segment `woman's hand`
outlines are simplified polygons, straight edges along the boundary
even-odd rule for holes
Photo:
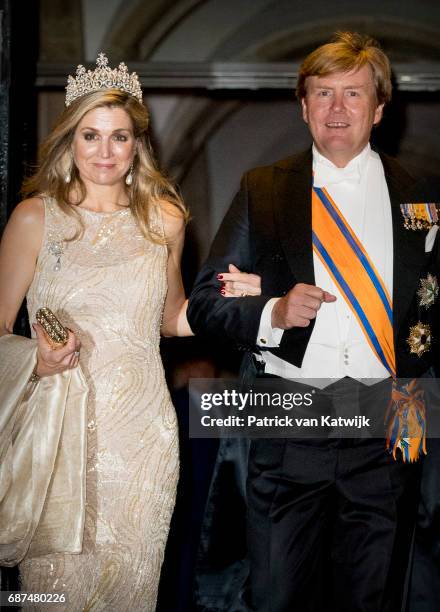
[[[222,286],[220,290],[221,294],[225,297],[235,297],[256,296],[261,294],[261,277],[255,274],[253,274],[242,272],[235,266],[232,264],[228,265],[229,272],[221,273],[217,276],[218,280],[222,281]]]
[[[64,346],[54,349],[50,344],[41,325],[35,322],[32,326],[36,334],[38,346],[37,357],[37,364],[35,372],[40,377],[48,376],[60,373],[66,370],[75,368],[78,364],[79,358],[80,342],[72,331],[68,329],[68,341]]]

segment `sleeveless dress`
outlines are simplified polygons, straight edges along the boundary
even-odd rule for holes
[[[82,554],[57,554],[24,560],[20,566],[22,591],[38,593],[65,592],[69,600],[65,607],[47,606],[49,610],[88,611],[151,611],[155,609],[161,566],[173,508],[178,476],[178,441],[176,416],[166,385],[159,349],[161,319],[167,290],[167,247],[144,239],[129,209],[108,213],[99,213],[77,208],[86,229],[79,239],[68,241],[78,227],[77,222],[59,209],[55,202],[46,199],[44,240],[27,298],[30,321],[35,321],[35,311],[43,305],[51,308],[63,324],[75,331],[81,341],[80,365],[89,386],[85,531]],[[155,229],[162,232],[156,212]]]

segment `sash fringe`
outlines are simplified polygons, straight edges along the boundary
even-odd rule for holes
[[[416,462],[422,454],[427,454],[426,447],[426,417],[424,396],[424,391],[418,387],[417,380],[413,379],[407,384],[399,388],[394,381],[392,393],[386,416],[387,432],[386,447],[396,461],[397,450],[400,449],[403,462]]]

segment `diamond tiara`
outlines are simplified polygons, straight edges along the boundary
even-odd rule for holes
[[[65,104],[67,107],[76,99],[86,94],[104,89],[118,89],[123,91],[138,99],[142,104],[142,92],[138,76],[135,71],[130,74],[125,63],[121,62],[117,69],[111,69],[108,65],[108,58],[104,53],[100,53],[97,58],[96,63],[97,66],[95,70],[87,70],[81,63],[76,70],[76,79],[69,74],[66,89],[66,97]]]

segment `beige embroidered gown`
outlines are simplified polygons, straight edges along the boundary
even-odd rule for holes
[[[24,560],[20,566],[23,591],[38,593],[65,592],[69,598],[65,609],[71,612],[86,610],[129,611],[154,611],[156,603],[158,583],[175,495],[178,473],[178,445],[176,416],[167,389],[159,351],[160,323],[167,289],[166,276],[167,254],[166,246],[152,243],[143,238],[129,210],[101,214],[78,208],[85,226],[84,236],[72,242],[61,242],[76,228],[75,221],[66,215],[52,202],[47,200],[44,240],[33,281],[27,296],[30,320],[35,322],[35,311],[42,306],[49,306],[64,323],[79,335],[81,342],[80,364],[89,385],[88,422],[87,498],[83,549],[81,554],[59,554]],[[61,607],[47,606],[51,611]]]

